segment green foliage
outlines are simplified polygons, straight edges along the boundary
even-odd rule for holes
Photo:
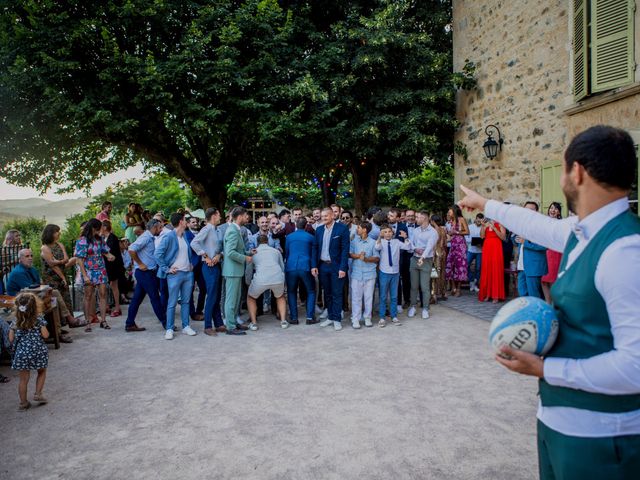
[[[6,223],[0,231],[0,237],[3,242],[7,231],[14,229],[18,230],[21,234],[21,239],[24,244],[28,243],[33,252],[34,266],[39,269],[41,268],[40,247],[41,249],[41,235],[46,223],[44,219],[31,218],[17,219]]]
[[[185,184],[177,179],[164,174],[156,174],[147,178],[141,179],[132,179],[125,182],[119,182],[110,187],[103,193],[93,198],[89,208],[93,211],[99,212],[103,201],[111,201],[113,205],[112,218],[122,220],[130,202],[140,203],[144,209],[148,209],[153,213],[161,211],[167,216],[181,208],[195,209],[200,207],[199,201]]]
[[[75,242],[79,237],[82,229],[81,224],[96,215],[89,210],[87,206],[87,210],[83,213],[73,215],[67,218],[64,229],[62,230],[60,240],[65,247],[69,256],[72,256],[75,249]]]
[[[401,203],[409,208],[420,210],[426,210],[433,213],[445,213],[454,201],[454,175],[453,168],[449,165],[430,165],[422,170],[419,174],[406,178],[401,184],[398,189],[398,193]]]

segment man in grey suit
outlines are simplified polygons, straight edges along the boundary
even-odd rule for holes
[[[256,253],[252,256],[252,260],[255,270],[255,274],[248,289],[247,304],[251,321],[250,330],[257,330],[257,306],[256,299],[266,291],[270,289],[277,301],[277,306],[281,321],[281,328],[287,328],[289,325],[286,319],[286,303],[284,295],[284,283],[285,279],[283,258],[279,250],[268,245],[268,237],[265,235],[259,235],[257,239],[258,244]]]

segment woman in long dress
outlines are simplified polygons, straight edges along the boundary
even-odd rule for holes
[[[480,286],[478,297],[480,301],[487,301],[491,299],[495,304],[500,300],[505,300],[504,270],[503,259],[503,247],[502,242],[506,236],[506,232],[505,227],[496,222],[485,218],[482,224],[480,235],[484,240],[482,251],[482,260]]]
[[[551,287],[557,278],[559,267],[562,257],[562,253],[547,248],[546,253],[547,259],[548,273],[541,278],[543,294],[547,303],[551,304],[551,295],[550,293]],[[548,208],[548,216],[558,219],[562,219],[561,210],[561,205],[557,202],[552,202]]]
[[[467,248],[465,236],[469,234],[469,229],[460,209],[456,204],[448,210],[447,217],[450,227],[448,231],[448,235],[450,242],[450,248],[446,260],[446,279],[452,282],[452,296],[458,296],[461,294],[460,288],[462,281],[466,281],[468,276],[467,265]]]

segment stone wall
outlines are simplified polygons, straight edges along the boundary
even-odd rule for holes
[[[517,203],[530,199],[540,200],[540,170],[542,166],[560,162],[567,144],[575,134],[595,124],[607,124],[630,130],[640,131],[640,68],[636,68],[636,84],[592,97],[574,105],[572,93],[571,42],[572,2],[568,0],[472,1],[453,0],[454,69],[460,70],[467,59],[476,64],[477,90],[459,93],[457,99],[457,118],[462,123],[454,139],[464,145],[464,149],[458,148],[455,157],[455,185],[462,183],[488,196]],[[484,128],[489,124],[496,124],[500,129],[505,142],[502,150],[494,160],[487,160],[481,147],[486,139]],[[636,64],[640,63],[640,9],[636,9]]]

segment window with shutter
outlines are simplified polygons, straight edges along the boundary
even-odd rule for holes
[[[573,37],[573,53],[574,75],[574,99],[577,101],[585,97],[588,92],[588,39],[587,35],[588,31],[587,0],[574,0]]]
[[[633,56],[634,28],[634,18],[635,0],[591,0],[591,91],[595,93],[619,87],[633,82],[635,65]]]

